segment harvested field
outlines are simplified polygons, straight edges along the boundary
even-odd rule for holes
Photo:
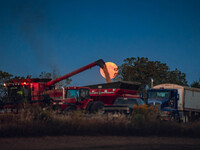
[[[171,121],[169,122],[164,122],[156,119],[153,114],[148,116],[144,114],[135,114],[131,116],[127,117],[124,115],[117,117],[105,115],[87,115],[80,111],[74,112],[69,115],[63,115],[55,114],[55,112],[49,111],[44,111],[36,109],[30,108],[28,111],[20,114],[0,114],[0,137],[3,138],[11,137],[9,138],[20,137],[35,137],[58,136],[158,136],[163,137],[181,137],[200,138],[200,121],[187,124],[183,124]]]
[[[139,137],[125,136],[127,137],[121,136],[66,136],[56,136],[51,137],[47,136],[48,137],[32,138],[0,138],[0,144],[1,150],[62,150],[66,149],[71,150],[87,150],[91,149],[100,150],[102,149],[107,150],[112,150],[116,149],[120,150],[124,149],[145,150],[151,149],[156,150],[160,149],[165,150],[179,150],[177,149],[186,150],[195,150],[200,149],[200,138],[185,138],[163,137]]]

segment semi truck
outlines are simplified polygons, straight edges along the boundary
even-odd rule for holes
[[[200,90],[199,88],[195,88],[183,86],[175,84],[159,84],[161,85],[157,85],[147,91],[148,98],[147,100],[149,105],[151,105],[155,108],[156,108],[158,112],[158,116],[162,119],[169,120],[174,120],[186,122],[195,120],[200,118]]]

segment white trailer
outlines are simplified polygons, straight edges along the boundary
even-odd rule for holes
[[[161,84],[153,87],[153,89],[176,89],[178,91],[179,97],[177,109],[178,109],[179,113],[180,114],[183,121],[186,122],[189,120],[187,119],[195,119],[195,118],[200,116],[200,89],[198,88],[194,88],[182,86],[175,84]]]

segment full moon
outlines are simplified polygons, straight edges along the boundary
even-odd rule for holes
[[[118,69],[117,65],[111,62],[106,62],[105,64],[107,68],[110,78],[111,79],[115,78],[118,73]],[[105,76],[104,72],[102,68],[100,68],[100,73],[105,79]]]

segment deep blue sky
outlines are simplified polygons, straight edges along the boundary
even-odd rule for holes
[[[182,72],[186,73],[189,84],[195,80],[196,82],[200,77],[200,0],[0,0],[0,69],[15,75],[24,76],[29,74],[36,78],[42,71],[51,72],[54,68],[62,75],[79,68],[101,58],[105,61],[111,61],[119,65],[123,64],[123,60],[129,57],[147,57],[153,61],[160,61],[167,64],[172,69],[178,68]],[[83,85],[101,83],[106,81],[100,75],[98,66],[97,67],[72,77],[73,82],[72,85]]]

